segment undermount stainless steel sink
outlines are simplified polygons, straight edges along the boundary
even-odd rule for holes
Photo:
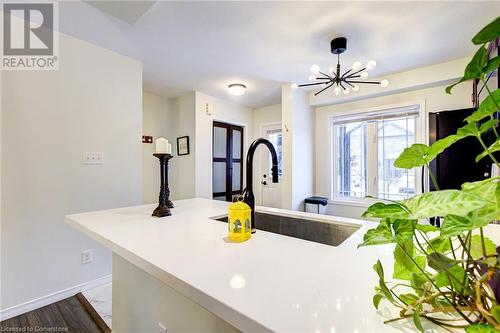
[[[255,219],[256,229],[283,235],[333,246],[338,246],[361,227],[359,226],[338,224],[285,216],[256,212]],[[213,221],[228,222],[228,216],[217,218],[213,218]]]

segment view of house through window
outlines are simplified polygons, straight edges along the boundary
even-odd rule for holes
[[[386,110],[368,114],[362,114],[358,116],[340,117],[334,118],[333,127],[334,166],[333,185],[333,199],[354,199],[369,196],[393,200],[404,199],[415,193],[415,173],[413,169],[409,170],[394,168],[394,161],[404,149],[416,142],[416,131],[418,115],[418,106],[412,106],[407,108],[399,108],[395,110]]]
[[[278,157],[278,171],[280,178],[282,175],[282,131],[280,127],[280,129],[270,130],[269,129],[266,133],[267,135],[267,139],[272,143],[276,150]],[[270,155],[269,154],[269,161],[270,159],[269,165],[271,168],[272,164]]]

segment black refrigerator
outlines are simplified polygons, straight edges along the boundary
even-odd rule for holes
[[[460,189],[462,183],[483,180],[490,177],[492,162],[487,156],[478,162],[475,161],[476,156],[484,151],[477,139],[473,137],[468,137],[459,141],[447,149],[436,158],[430,165],[430,167],[436,178],[440,189]],[[456,133],[457,129],[465,125],[464,119],[477,109],[474,108],[439,112],[429,114],[429,142],[430,144],[449,135]],[[484,140],[487,146],[496,140],[492,130],[484,135]],[[429,178],[429,190],[435,190],[435,186]],[[498,153],[494,156],[498,159]]]

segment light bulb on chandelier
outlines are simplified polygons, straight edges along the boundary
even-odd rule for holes
[[[318,74],[320,72],[320,68],[319,65],[315,64],[311,66],[311,72],[314,74]]]
[[[367,70],[371,70],[375,68],[376,66],[376,61],[372,60],[371,60],[367,62],[366,68]]]

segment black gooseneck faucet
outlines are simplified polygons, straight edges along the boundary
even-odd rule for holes
[[[253,159],[256,148],[261,144],[264,144],[270,151],[272,159],[272,183],[278,183],[278,160],[276,151],[274,147],[270,141],[266,139],[262,138],[257,138],[250,146],[247,154],[246,165],[246,186],[244,198],[244,202],[250,206],[251,210],[251,232],[254,233],[256,232],[255,223],[255,200],[253,190]]]

